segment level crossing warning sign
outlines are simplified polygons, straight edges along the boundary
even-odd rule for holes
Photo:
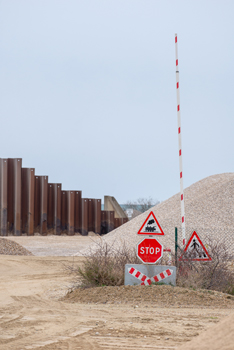
[[[196,261],[210,261],[212,260],[205,247],[201,240],[196,232],[197,231],[194,231],[191,236],[188,242],[187,243],[182,255],[181,256],[179,259],[180,260],[184,260],[188,259]]]
[[[142,235],[164,235],[164,233],[160,225],[153,212],[154,211],[151,211],[144,222],[137,234]]]

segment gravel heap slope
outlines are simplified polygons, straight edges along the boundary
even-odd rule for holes
[[[234,173],[226,173],[211,176],[197,182],[184,190],[185,208],[186,241],[195,229],[205,244],[208,236],[218,241],[223,240],[233,254],[234,250]],[[158,236],[159,240],[164,246],[174,250],[174,245],[175,227],[178,228],[179,243],[182,247],[181,230],[180,194],[179,193],[152,208],[146,212],[140,215],[103,237],[103,241],[113,245],[113,247],[120,246],[124,241],[127,246],[132,247],[141,240],[137,233],[150,211],[153,210],[166,236]],[[95,243],[91,248],[95,249]],[[82,254],[88,251],[81,251]]]
[[[178,307],[189,308],[193,307],[216,308],[225,308],[234,309],[234,296],[214,291],[202,290],[195,290],[178,287],[166,286],[166,285],[136,286],[131,286],[126,286],[112,287],[108,286],[91,288],[78,288],[65,296],[64,299],[69,302],[92,303],[103,304],[109,303],[110,304],[127,304],[142,305],[142,303],[149,305],[156,305],[162,307]]]
[[[32,253],[23,247],[19,244],[15,242],[8,239],[2,238],[0,238],[0,255],[19,255],[26,256],[33,255]]]

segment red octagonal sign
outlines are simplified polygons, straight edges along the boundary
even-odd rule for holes
[[[163,245],[154,238],[145,238],[137,244],[137,255],[143,263],[149,264],[153,264],[157,262],[163,255]]]

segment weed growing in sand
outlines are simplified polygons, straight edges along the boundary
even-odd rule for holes
[[[127,248],[124,244],[117,248],[113,248],[114,244],[111,246],[101,240],[100,242],[94,242],[98,245],[94,248],[96,249],[89,250],[85,256],[85,260],[82,267],[78,267],[72,266],[68,267],[69,271],[75,276],[74,284],[74,288],[79,287],[86,287],[109,286],[119,286],[124,284],[124,278],[125,264],[131,263],[134,264],[139,263],[136,253],[135,249],[131,249]]]
[[[111,245],[101,240],[95,243],[97,247],[89,249],[84,257],[85,259],[82,266],[70,266],[66,268],[74,275],[74,281],[73,288],[80,287],[90,287],[119,286],[124,285],[125,264],[139,264],[140,262],[137,256],[135,248],[127,248],[125,244],[120,241],[117,249],[115,242]],[[210,256],[212,257],[212,261],[193,261],[191,257],[185,255],[183,260],[177,262],[177,286],[189,288],[195,291],[199,289],[220,291],[234,295],[234,269],[232,264],[233,260],[224,244],[213,241],[208,242]],[[168,265],[166,259],[161,259],[159,265]],[[163,285],[163,282],[157,282],[156,285]],[[181,253],[184,251],[181,248]],[[173,263],[175,261],[173,257]]]
[[[177,266],[177,285],[183,287],[191,288],[195,290],[198,289],[205,289],[218,291],[228,293],[234,295],[234,270],[231,264],[233,260],[233,256],[230,255],[227,248],[224,243],[220,242],[216,242],[213,240],[209,240],[208,243],[209,249],[209,253],[213,261],[193,261],[190,254],[190,256],[184,255],[184,259],[182,261],[178,261]]]

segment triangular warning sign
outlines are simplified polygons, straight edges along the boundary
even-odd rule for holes
[[[160,225],[153,212],[154,211],[151,211],[144,222],[137,234],[146,235],[164,235],[164,233]]]
[[[182,255],[181,256],[179,259],[180,260],[185,260],[190,259],[196,261],[210,261],[212,260],[205,247],[201,240],[196,232],[197,231],[194,231],[191,236],[188,242],[187,243]]]

